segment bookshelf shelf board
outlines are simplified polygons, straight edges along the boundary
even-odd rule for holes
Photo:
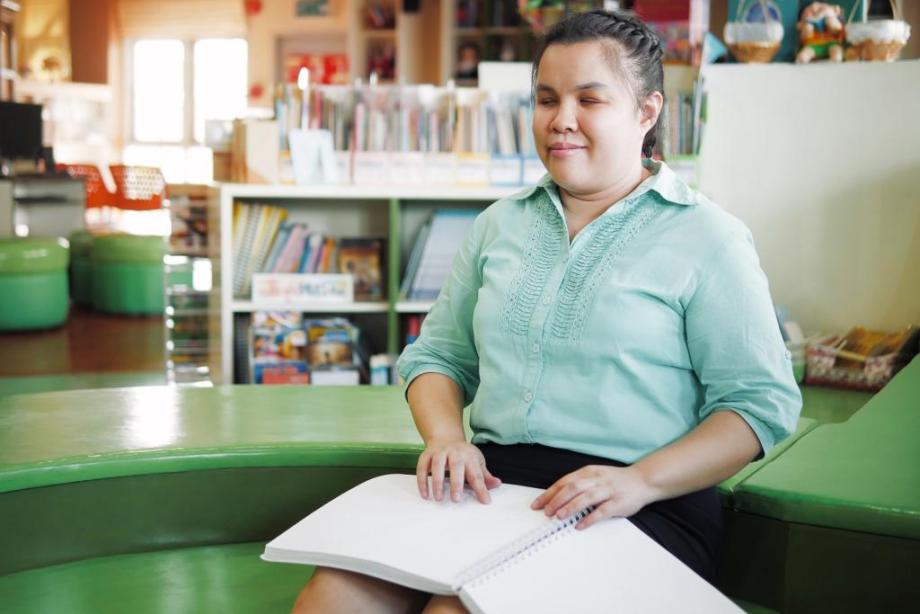
[[[434,303],[434,301],[401,301],[396,303],[395,308],[398,313],[412,314],[421,313],[426,313],[430,310]]]
[[[233,199],[259,198],[310,199],[355,199],[389,201],[390,199],[413,200],[449,201],[498,200],[522,190],[522,186],[499,187],[425,186],[373,186],[341,185],[270,185],[248,184],[222,184],[222,197]]]
[[[235,300],[232,304],[233,313],[246,313],[256,311],[296,311],[308,313],[329,313],[333,314],[350,313],[386,313],[390,307],[386,301],[366,302],[359,302],[337,305],[293,302],[289,303],[258,303],[253,301]]]

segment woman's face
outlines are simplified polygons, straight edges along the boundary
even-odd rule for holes
[[[661,107],[661,95],[655,93],[639,106],[627,75],[619,73],[611,60],[609,48],[599,40],[570,44],[555,44],[548,47],[540,60],[536,81],[533,131],[538,154],[554,180],[560,187],[573,194],[589,194],[603,191],[637,168],[641,159],[642,142],[647,131],[653,126]]]

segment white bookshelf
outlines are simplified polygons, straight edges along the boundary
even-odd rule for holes
[[[395,186],[318,185],[314,186],[222,184],[216,188],[219,193],[218,218],[209,225],[219,233],[219,256],[212,258],[216,270],[220,308],[213,329],[220,330],[220,351],[211,357],[219,363],[211,367],[216,383],[233,383],[234,363],[234,318],[239,314],[249,314],[258,310],[292,310],[310,314],[376,317],[385,323],[386,331],[373,331],[386,338],[387,351],[398,351],[399,315],[427,313],[433,303],[424,301],[400,301],[397,296],[405,261],[419,229],[430,211],[438,208],[456,206],[475,206],[485,208],[488,204],[519,191],[522,187]],[[337,236],[377,236],[387,239],[387,300],[336,305],[303,303],[254,302],[246,297],[233,297],[232,218],[233,204],[237,201],[270,204],[287,208],[289,220],[307,223],[311,229]]]

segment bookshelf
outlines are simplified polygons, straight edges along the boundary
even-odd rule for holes
[[[515,3],[496,0],[440,0],[441,56],[440,83],[453,79],[459,86],[477,86],[477,79],[459,75],[457,71],[461,47],[474,44],[480,61],[530,61],[536,40],[531,28],[517,11]]]
[[[433,210],[453,208],[485,208],[494,201],[519,191],[520,187],[445,188],[436,186],[386,187],[340,185],[294,186],[278,185],[222,184],[218,189],[220,202],[209,228],[218,233],[220,258],[211,260],[216,274],[216,293],[221,304],[211,328],[219,330],[220,346],[218,352],[212,352],[211,374],[216,383],[233,383],[241,379],[239,353],[245,342],[247,320],[257,310],[290,310],[317,317],[343,316],[352,319],[364,332],[372,353],[397,354],[401,349],[401,318],[413,314],[426,314],[434,302],[400,300],[398,293],[407,260],[419,230]],[[300,302],[284,304],[258,302],[246,297],[233,297],[232,219],[234,202],[253,204],[269,204],[287,209],[289,221],[304,222],[317,231],[337,236],[383,237],[386,241],[386,300],[332,306]]]
[[[171,383],[202,384],[210,382],[212,355],[216,343],[211,321],[214,314],[213,271],[209,257],[213,255],[208,224],[216,207],[216,193],[206,185],[169,185],[167,208],[170,214],[172,231],[169,240],[168,254],[164,260],[166,380]]]

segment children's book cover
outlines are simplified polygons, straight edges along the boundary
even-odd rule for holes
[[[306,361],[311,370],[320,369],[350,368],[354,366],[354,329],[350,322],[341,318],[319,320],[308,320],[305,324],[307,343],[305,350],[306,354]]]
[[[294,312],[268,311],[258,311],[253,313],[251,348],[252,381],[257,384],[308,383],[309,379],[307,365],[305,361],[306,335],[303,325],[302,313]]]
[[[352,275],[354,279],[354,292],[355,300],[362,301],[384,300],[383,284],[383,259],[385,240],[375,238],[342,238],[339,242],[338,250],[339,273]]]

